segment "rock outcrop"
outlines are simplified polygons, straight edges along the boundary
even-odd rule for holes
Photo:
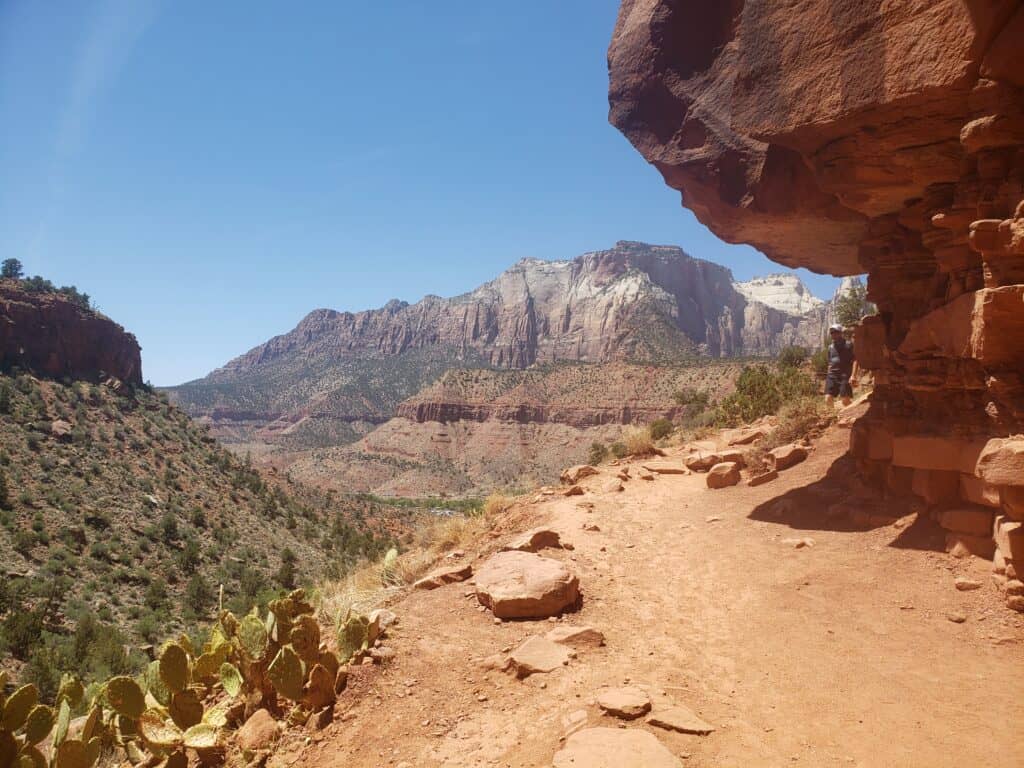
[[[17,281],[3,279],[0,283],[0,366],[6,370],[16,368],[49,378],[97,381],[111,377],[132,385],[142,385],[141,351],[137,340],[121,326],[99,313],[84,308],[57,293],[26,292]]]
[[[871,409],[853,431],[852,446],[864,474],[894,493],[915,492],[935,510],[960,504],[985,476],[979,458],[989,440],[1024,433],[1024,46],[1024,8],[1018,0],[915,0],[886,4],[861,0],[810,0],[796,12],[790,4],[732,0],[714,4],[685,0],[624,0],[609,53],[611,120],[682,195],[684,205],[723,240],[753,244],[781,263],[839,275],[868,273],[868,297],[879,309],[856,330],[857,357],[876,379]],[[1000,476],[987,496],[1000,495],[1002,511],[1012,519],[1013,507],[1005,501],[1024,478]]]

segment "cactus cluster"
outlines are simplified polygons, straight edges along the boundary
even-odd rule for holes
[[[160,764],[161,768],[188,768],[190,751],[204,764],[220,762],[226,749],[226,728],[237,726],[261,707],[295,724],[305,723],[313,713],[332,706],[347,682],[347,662],[361,659],[379,636],[379,624],[360,616],[350,616],[339,633],[340,658],[321,643],[320,628],[301,588],[269,604],[269,613],[262,619],[256,609],[241,619],[223,610],[202,648],[195,648],[187,636],[165,643],[139,680],[121,675],[105,682],[90,705],[82,727],[69,737],[72,710],[82,704],[86,693],[81,683],[67,676],[62,682],[55,709],[39,703],[35,685],[22,686],[5,699],[6,675],[0,671],[0,768],[92,768],[104,749],[121,749],[132,764]],[[50,759],[37,746],[52,734]]]

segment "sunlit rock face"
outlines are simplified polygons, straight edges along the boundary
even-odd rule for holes
[[[998,488],[984,480],[978,462],[989,440],[1024,433],[1024,38],[1024,3],[1013,0],[624,0],[609,52],[611,121],[682,195],[683,204],[723,240],[753,244],[778,262],[837,275],[868,273],[868,296],[879,308],[857,331],[858,358],[876,377],[871,413],[855,429],[853,447],[863,471],[892,492],[915,492],[938,510],[964,504],[993,509],[997,571],[1018,593],[1020,564],[1005,550],[1007,521],[1021,520],[1018,499],[1024,476],[1001,473]],[[951,528],[950,543],[991,555],[991,537]],[[935,514],[938,520],[955,521],[964,516]]]

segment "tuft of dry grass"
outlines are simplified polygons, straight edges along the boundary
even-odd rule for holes
[[[483,516],[490,517],[506,512],[514,504],[515,499],[500,492],[494,492],[488,496],[483,505]]]
[[[819,396],[811,395],[798,398],[783,405],[778,412],[779,425],[767,438],[764,447],[767,450],[808,437],[821,432],[836,419],[835,411]]]
[[[647,456],[655,453],[655,446],[648,429],[639,427],[631,427],[623,432],[622,441],[626,448],[627,455],[636,456]]]

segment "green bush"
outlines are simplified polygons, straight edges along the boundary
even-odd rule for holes
[[[594,441],[591,445],[588,456],[588,464],[595,465],[602,463],[607,457],[609,452],[607,447],[602,443]]]
[[[699,411],[708,407],[712,398],[707,390],[697,390],[685,388],[673,393],[673,400],[680,406],[689,408],[694,411]]]
[[[649,431],[650,435],[653,440],[659,440],[669,436],[673,432],[675,428],[671,421],[663,417],[652,422],[649,426]]]
[[[610,452],[615,458],[620,459],[626,456],[628,452],[626,445],[622,442],[614,442],[609,447]]]
[[[796,346],[790,346],[781,350],[777,359],[777,363],[780,368],[797,368],[801,366],[808,357],[808,353],[805,348]]]
[[[721,401],[717,411],[716,423],[723,426],[731,426],[754,421],[764,416],[776,413],[782,405],[802,397],[816,393],[817,385],[814,379],[798,368],[782,367],[775,369],[763,364],[744,367],[736,383],[736,390]]]
[[[823,348],[815,352],[811,357],[811,365],[813,370],[818,376],[822,376],[826,375],[828,367],[828,354],[827,350]]]

